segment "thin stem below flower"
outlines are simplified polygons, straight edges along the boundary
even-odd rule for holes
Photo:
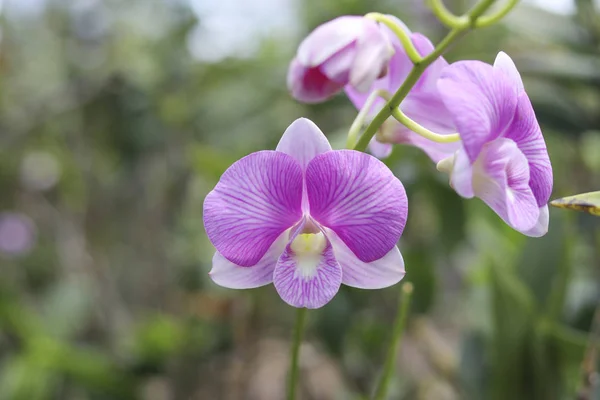
[[[381,89],[372,92],[368,97],[351,126],[348,133],[347,140],[347,148],[352,149],[356,143],[359,133],[374,103],[379,97],[383,98],[387,101],[391,98],[391,94],[385,90]]]
[[[288,389],[287,400],[295,400],[296,396],[296,389],[299,372],[299,353],[306,320],[307,308],[297,308],[296,319],[294,330],[291,352],[291,360],[289,374]]]
[[[394,20],[383,14],[373,12],[365,15],[365,17],[382,23],[388,27],[400,40],[407,54],[413,63],[417,63],[422,60],[422,56],[418,52],[410,38],[409,34],[403,27],[398,25]]]
[[[460,137],[458,133],[444,135],[436,133],[424,127],[413,120],[403,113],[400,108],[398,108],[392,111],[392,115],[395,119],[414,132],[425,138],[434,142],[441,143],[450,143],[460,141]]]
[[[410,301],[413,290],[413,286],[410,282],[406,282],[401,287],[401,293],[396,318],[393,329],[392,337],[392,341],[387,353],[387,357],[385,363],[382,376],[373,398],[375,400],[385,400],[391,379],[394,373],[398,350],[400,345],[409,312]]]

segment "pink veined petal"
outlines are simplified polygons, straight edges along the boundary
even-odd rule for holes
[[[528,161],[530,170],[530,177],[529,184],[535,196],[538,206],[542,207],[547,204],[552,192],[553,184],[553,173],[551,164],[543,136],[530,101],[527,95],[523,92],[519,98],[517,112],[512,124],[508,128],[504,136],[511,139],[517,143],[517,145]]]
[[[242,266],[252,266],[259,262],[279,235],[300,220],[302,215],[301,207],[303,183],[302,170],[299,164],[289,155],[274,151],[260,151],[249,155],[239,160],[227,169],[214,189],[206,197],[204,204],[204,224],[208,237],[221,255],[234,264]]]
[[[342,16],[322,24],[309,34],[302,42],[299,47],[297,55],[298,59],[302,65],[309,67],[314,67],[321,64],[339,51],[358,39],[362,34],[366,23],[376,23],[373,21],[369,21],[361,16]]]
[[[515,142],[509,139],[499,139],[486,145],[476,163],[473,186],[476,196],[480,198],[491,208],[508,224],[513,228],[523,233],[533,229],[538,222],[540,211],[532,191],[529,185],[529,168],[526,157],[518,148]]]
[[[453,122],[461,136],[467,154],[472,164],[476,160],[484,144],[498,138],[513,120],[517,104],[517,93],[513,82],[501,71],[493,68],[492,66],[479,61],[459,61],[445,68],[442,73],[437,85],[444,103],[453,116]]]
[[[539,237],[543,236],[548,232],[549,226],[549,214],[548,205],[539,208],[539,216],[537,222],[533,228],[523,232],[522,233],[528,236],[533,237]]]
[[[247,289],[254,288],[266,285],[272,282],[274,269],[279,258],[283,252],[289,239],[289,233],[285,230],[271,246],[259,262],[255,265],[248,267],[244,267],[234,264],[217,252],[213,255],[212,268],[209,275],[214,282],[223,287],[234,289]]]
[[[322,153],[332,150],[331,145],[323,133],[314,122],[306,118],[299,118],[292,123],[285,131],[277,146],[276,151],[285,153],[293,157],[301,166],[303,170],[314,157]]]
[[[374,81],[384,73],[386,72],[387,65],[394,51],[391,44],[377,23],[365,23],[363,33],[358,40],[356,44],[356,53],[352,69],[350,71],[350,84],[360,92],[368,92]]]
[[[405,191],[403,185],[381,161],[367,154],[351,150],[338,150],[322,154],[314,158],[309,164],[306,171],[306,183],[311,216],[320,224],[334,231],[361,261],[366,262],[374,261],[386,255],[396,244],[401,235],[405,225],[408,205]]]
[[[326,230],[328,237],[331,241],[336,259],[340,265],[342,270],[342,283],[348,286],[364,289],[379,289],[391,286],[399,282],[405,275],[404,261],[398,247],[394,246],[384,257],[369,263],[362,262],[354,254],[336,234],[330,230]]]
[[[328,78],[318,67],[308,68],[299,63],[297,59],[293,59],[288,70],[287,81],[288,90],[294,98],[305,103],[316,103],[324,101],[336,94],[344,87],[344,83],[338,83]]]
[[[304,307],[311,309],[319,308],[326,304],[333,298],[340,288],[342,279],[342,270],[334,255],[330,241],[326,239],[326,244],[324,249],[320,254],[314,255],[297,254],[292,250],[291,245],[294,240],[301,231],[304,224],[302,224],[291,237],[288,245],[278,261],[273,274],[273,283],[280,297],[289,305],[300,308]]]
[[[497,56],[493,65],[494,69],[498,69],[502,71],[513,83],[513,84],[516,89],[518,94],[524,93],[524,87],[521,76],[516,67],[513,61],[507,54],[503,52],[499,52]]]

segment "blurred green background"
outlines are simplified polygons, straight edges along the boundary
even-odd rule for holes
[[[339,149],[356,112],[343,95],[322,105],[308,106],[292,101],[285,87],[286,68],[303,36],[319,24],[340,15],[376,11],[396,14],[412,28],[439,40],[445,31],[420,0],[5,0],[0,2],[0,400],[209,399],[282,400],[294,312],[280,300],[272,286],[250,291],[225,290],[212,283],[208,277],[213,250],[202,227],[202,200],[231,162],[253,151],[273,148],[286,127],[301,115],[313,119]],[[551,209],[550,233],[542,239],[529,239],[511,230],[479,200],[461,200],[448,186],[447,181],[418,149],[398,147],[387,162],[407,188],[410,207],[408,223],[400,245],[406,261],[407,279],[415,285],[412,312],[389,399],[445,400],[460,399],[600,399],[583,385],[595,364],[582,365],[595,309],[600,297],[600,231],[597,217]],[[469,58],[492,62],[499,49],[511,54],[522,73],[547,140],[555,176],[554,198],[600,188],[600,15],[591,0],[521,3],[501,24],[469,35],[447,54],[450,61]],[[376,291],[343,288],[330,304],[311,313],[301,363],[301,400],[365,399],[374,388],[389,342],[399,287]],[[465,11],[468,0],[445,2],[455,12]]]

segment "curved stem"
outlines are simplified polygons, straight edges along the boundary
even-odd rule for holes
[[[385,400],[391,379],[394,372],[398,350],[400,345],[409,312],[410,301],[413,290],[413,286],[409,281],[401,286],[401,293],[396,318],[393,329],[392,342],[388,350],[382,376],[374,396],[374,400]]]
[[[487,16],[483,16],[477,19],[475,23],[475,27],[479,28],[483,27],[487,27],[497,22],[505,16],[515,7],[519,0],[509,0],[506,5],[499,10],[495,13],[491,15]]]
[[[434,14],[444,25],[450,28],[461,28],[469,24],[469,20],[464,17],[460,17],[455,15],[446,8],[442,0],[429,0],[427,3]]]
[[[291,361],[289,375],[287,400],[295,400],[296,396],[296,389],[299,372],[299,352],[306,320],[307,308],[298,308],[297,311],[293,337],[291,356]]]
[[[380,22],[384,24],[398,37],[402,44],[407,54],[413,63],[418,63],[422,60],[422,56],[418,52],[415,47],[410,38],[409,33],[400,26],[392,19],[385,15],[380,13],[368,13],[364,17]]]
[[[460,137],[458,133],[444,135],[436,133],[424,127],[413,120],[407,116],[398,108],[392,111],[392,115],[395,119],[414,132],[425,138],[434,142],[441,143],[450,143],[459,141]]]
[[[380,97],[387,101],[391,98],[391,94],[387,91],[383,89],[379,89],[372,92],[367,99],[352,124],[349,130],[347,138],[347,148],[352,149],[356,143],[357,138],[367,116],[375,101]]]
[[[432,63],[454,42],[469,29],[475,26],[477,19],[490,7],[494,0],[481,0],[464,16],[469,20],[469,24],[453,28],[431,53],[422,59],[421,62],[415,64],[403,83],[400,87],[384,107],[378,112],[366,129],[355,146],[353,150],[365,151],[370,141],[379,128],[401,103],[418,80],[428,66]]]
[[[398,90],[388,102],[386,106],[381,109],[366,129],[355,146],[353,150],[365,151],[370,141],[377,131],[377,130],[400,104],[415,84],[426,68],[434,61],[456,40],[461,36],[465,28],[456,28],[451,31],[447,35],[434,50],[434,51],[424,58],[421,63],[415,65]]]

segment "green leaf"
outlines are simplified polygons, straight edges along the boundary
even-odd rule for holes
[[[585,212],[596,216],[600,216],[600,191],[593,192],[578,194],[553,200],[550,204],[555,207]]]

